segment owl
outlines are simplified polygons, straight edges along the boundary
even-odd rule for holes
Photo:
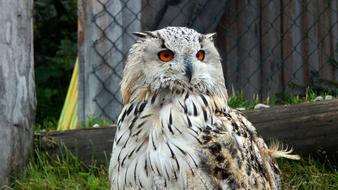
[[[294,159],[298,159],[298,155],[292,155],[286,150],[279,150],[278,146],[268,147],[250,122],[239,112],[230,108],[227,103],[228,98],[223,75],[220,56],[214,44],[214,34],[201,34],[192,29],[181,27],[169,27],[158,30],[134,33],[139,38],[129,52],[124,70],[124,74],[121,84],[124,107],[117,121],[117,127],[113,145],[109,169],[109,176],[111,183],[111,189],[117,190],[142,189],[260,189],[281,189],[280,178],[280,171],[274,158],[283,157]]]

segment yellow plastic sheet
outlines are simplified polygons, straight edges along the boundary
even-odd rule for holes
[[[78,128],[78,113],[77,109],[78,101],[78,59],[76,59],[76,61],[73,72],[69,88],[67,94],[65,102],[59,119],[58,124],[57,130],[63,130],[74,129]]]

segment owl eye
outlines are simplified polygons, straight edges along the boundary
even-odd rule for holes
[[[172,60],[174,56],[174,53],[172,51],[168,50],[162,50],[164,51],[160,51],[158,54],[159,59],[164,62],[167,62]]]
[[[196,55],[197,59],[201,61],[203,61],[205,56],[205,54],[204,50],[199,50]]]

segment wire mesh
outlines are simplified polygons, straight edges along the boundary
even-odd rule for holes
[[[121,81],[124,62],[128,53],[128,50],[135,40],[131,33],[137,31],[154,30],[168,26],[184,26],[193,28],[199,32],[204,33],[217,32],[215,43],[219,50],[222,57],[223,70],[226,84],[230,92],[242,92],[247,98],[258,97],[262,99],[280,94],[302,94],[309,87],[318,90],[332,91],[337,94],[338,82],[338,9],[337,0],[255,0],[251,1],[219,0],[215,1],[199,0],[194,1],[182,0],[96,0],[97,11],[91,15],[93,25],[99,37],[92,42],[92,47],[99,61],[92,64],[91,72],[100,83],[100,89],[95,92],[94,101],[99,110],[97,115],[111,119],[116,119],[118,113],[113,113],[110,107],[122,107],[119,85],[111,85],[112,83],[117,84]]]

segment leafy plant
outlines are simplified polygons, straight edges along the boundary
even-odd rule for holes
[[[35,59],[35,74],[38,106],[37,109],[37,122],[40,126],[40,128],[44,128],[43,124],[47,121],[56,122],[60,114],[67,91],[77,53],[77,31],[76,27],[77,15],[77,0],[36,0],[34,3],[34,37]]]

